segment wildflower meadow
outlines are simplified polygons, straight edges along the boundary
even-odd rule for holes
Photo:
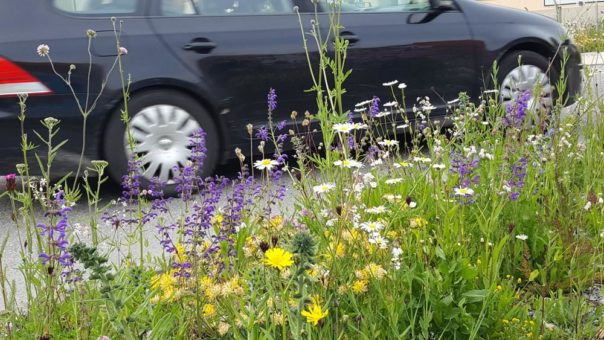
[[[191,161],[177,170],[177,196],[164,195],[162,182],[141,183],[141,161],[134,153],[121,183],[122,195],[112,203],[103,201],[107,162],[99,159],[84,165],[77,178],[52,176],[52,162],[63,142],[53,139],[62,123],[51,116],[41,121],[36,136],[23,134],[24,163],[15,165],[15,173],[4,176],[8,187],[0,199],[11,201],[13,225],[6,226],[19,236],[21,286],[7,275],[0,255],[1,292],[5,310],[0,314],[0,336],[11,339],[593,339],[604,337],[604,306],[589,298],[588,291],[598,288],[604,278],[604,124],[600,114],[604,102],[587,88],[571,109],[562,110],[569,99],[560,94],[552,108],[537,106],[540,88],[518,94],[511,105],[501,105],[496,82],[477,99],[463,94],[445,105],[447,116],[441,116],[431,97],[415,98],[409,108],[405,80],[385,79],[381,92],[349,108],[344,105],[347,71],[345,61],[347,42],[339,37],[338,4],[334,1],[329,36],[321,37],[316,22],[302,24],[301,44],[317,43],[321,51],[318,65],[309,64],[318,105],[301,114],[279,104],[279,89],[267,89],[267,123],[240,132],[250,137],[250,150],[232,150],[241,168],[235,178],[199,176],[208,146],[201,128],[190,138]],[[74,205],[89,207],[85,234],[70,215]],[[127,70],[122,69],[119,52],[115,63],[127,94]],[[273,112],[291,111],[290,121],[273,121]],[[562,94],[566,83],[563,73],[551,81]],[[21,96],[21,125],[27,118],[27,97]],[[45,162],[27,163],[31,154],[45,154]],[[120,240],[107,236],[103,229],[122,231]],[[25,291],[26,302],[18,303],[15,291]],[[127,99],[121,117],[129,125]],[[43,46],[45,56],[52,55],[52,46]],[[162,250],[149,252],[151,242]]]

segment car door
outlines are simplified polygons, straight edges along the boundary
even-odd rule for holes
[[[234,146],[245,142],[247,135],[245,126],[249,123],[259,126],[267,123],[267,94],[270,88],[274,88],[278,96],[278,108],[272,117],[276,122],[290,116],[292,110],[304,111],[314,104],[314,96],[304,93],[311,85],[307,62],[297,15],[293,12],[293,0],[247,0],[243,1],[207,0],[182,1],[181,6],[169,7],[167,2],[179,0],[159,0],[154,15],[150,19],[152,26],[170,49],[193,73],[197,74],[212,98],[204,99],[215,101],[222,119],[226,119],[232,132]]]
[[[449,1],[449,6],[438,9],[432,8],[429,0],[370,0],[361,2],[356,0],[344,0],[341,22],[343,27],[341,36],[349,41],[347,65],[353,71],[346,85],[349,109],[355,103],[377,96],[384,102],[392,100],[391,92],[381,85],[394,79],[406,84],[406,105],[409,110],[420,96],[429,96],[435,107],[446,107],[446,102],[457,98],[459,92],[466,92],[476,97],[479,86],[477,82],[475,56],[476,43],[472,40],[472,36],[463,13]],[[434,114],[443,114],[445,110],[435,110]]]

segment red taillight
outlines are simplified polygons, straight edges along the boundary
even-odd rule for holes
[[[0,57],[0,96],[11,96],[25,93],[28,94],[49,94],[53,92],[36,78],[15,64],[6,59]]]

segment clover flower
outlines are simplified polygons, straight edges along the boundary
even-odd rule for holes
[[[9,192],[13,192],[15,191],[17,187],[16,180],[16,174],[12,173],[4,176],[4,177],[6,184],[6,191]]]

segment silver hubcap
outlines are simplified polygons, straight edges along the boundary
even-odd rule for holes
[[[519,97],[518,96],[526,91],[531,91],[532,94],[528,104],[529,109],[534,111],[541,108],[548,110],[553,107],[553,86],[549,83],[549,78],[539,67],[532,65],[521,65],[512,70],[504,79],[501,85],[500,97],[502,102],[506,107]],[[533,94],[535,87],[539,88],[541,93],[538,99]]]
[[[149,179],[155,176],[165,183],[173,185],[175,176],[174,167],[183,167],[190,157],[189,138],[200,126],[196,120],[186,111],[178,107],[170,105],[154,105],[143,109],[133,116],[130,123],[131,131],[134,141],[134,153],[140,157],[142,168],[142,176]],[[126,132],[123,139],[127,154],[132,154],[128,145],[128,134]]]

